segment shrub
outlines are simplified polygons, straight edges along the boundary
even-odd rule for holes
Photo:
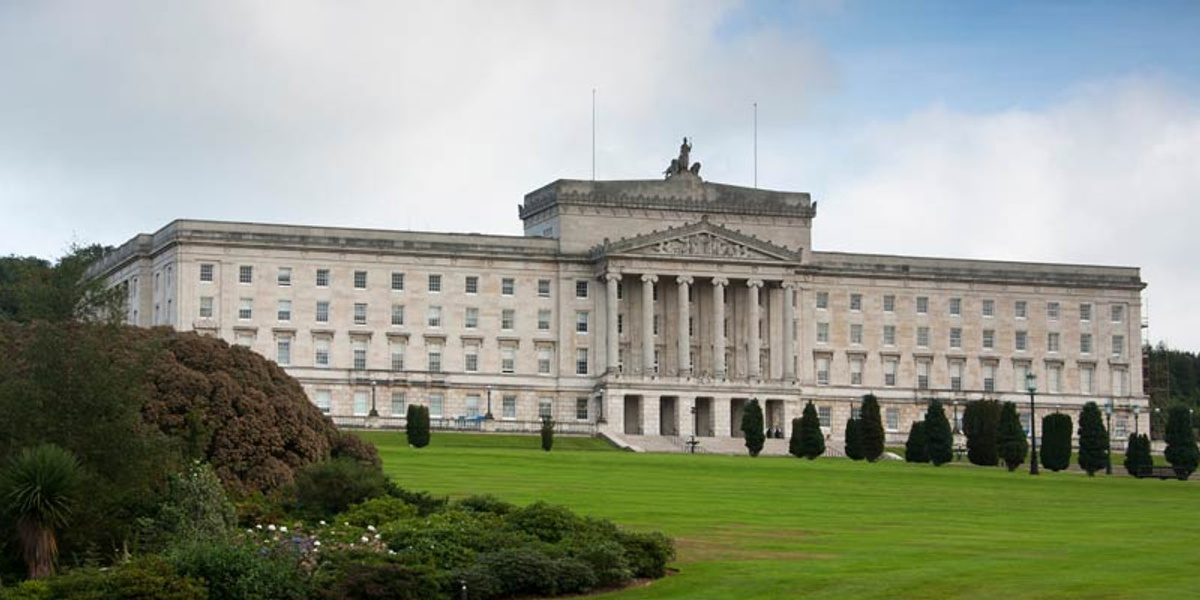
[[[338,523],[348,523],[357,527],[380,526],[392,522],[416,517],[418,513],[416,507],[410,505],[398,498],[386,496],[373,498],[351,506],[344,512],[339,515],[333,520]]]
[[[418,515],[425,516],[435,513],[446,507],[448,503],[448,499],[444,497],[437,497],[427,492],[417,492],[404,489],[397,486],[388,479],[387,486],[387,491],[388,495],[402,500],[417,509]]]
[[[453,504],[453,508],[461,511],[492,514],[502,516],[509,514],[517,509],[515,505],[501,500],[493,495],[473,495],[461,499]]]
[[[913,421],[905,446],[905,461],[915,463],[924,463],[929,462],[927,446],[927,437],[924,421]]]
[[[427,566],[395,563],[369,564],[354,562],[347,562],[338,567],[336,573],[329,573],[325,581],[329,583],[321,588],[321,597],[331,600],[424,600],[442,597],[438,578],[434,570]]]
[[[551,451],[554,441],[554,421],[548,416],[542,418],[542,422],[540,430],[541,447],[544,451],[549,452]]]
[[[666,565],[675,558],[675,550],[673,540],[658,532],[643,533],[620,531],[617,538],[626,551],[626,557],[635,577],[644,578],[658,578],[666,575]]]
[[[847,420],[844,435],[845,439],[844,444],[844,451],[846,456],[851,459],[857,461],[862,460],[864,457],[860,432],[860,420],[852,418]]]
[[[31,579],[52,575],[58,553],[57,530],[67,525],[73,512],[80,478],[80,467],[78,461],[69,451],[52,444],[43,444],[22,450],[15,456],[0,475],[0,513],[13,516],[19,545]]]
[[[582,520],[567,508],[542,502],[537,502],[521,508],[508,515],[505,521],[512,528],[532,535],[545,542],[552,543],[558,542],[571,533],[582,524]]]
[[[601,536],[582,536],[566,540],[566,550],[568,555],[586,564],[592,571],[597,587],[609,587],[621,584],[633,577],[625,546],[618,541]]]
[[[793,453],[797,456],[803,456],[811,460],[825,453],[825,444],[824,435],[821,430],[819,417],[814,404],[810,400],[806,405],[799,422],[800,426],[799,454]],[[796,425],[793,421],[793,437],[795,437]]]
[[[347,509],[350,505],[387,494],[389,490],[389,481],[381,471],[351,459],[338,458],[306,466],[297,472],[296,483],[296,498],[298,511],[315,518],[328,518]]]
[[[346,458],[353,459],[376,468],[382,468],[382,462],[374,445],[352,433],[339,431],[333,434],[330,458]]]
[[[211,598],[226,600],[255,600],[259,599],[302,600],[308,597],[310,590],[307,578],[301,575],[296,555],[274,553],[248,545],[225,540],[206,540],[177,544],[165,553],[166,559],[180,575],[206,581]]]
[[[1053,413],[1043,417],[1042,422],[1041,451],[1040,459],[1043,467],[1055,472],[1063,470],[1069,467],[1072,449],[1073,422],[1070,416],[1062,413]]]
[[[751,457],[758,457],[765,443],[764,421],[762,409],[756,399],[751,399],[744,409],[742,414],[741,427],[745,441],[744,443]]]
[[[997,432],[997,453],[1010,472],[1013,471],[1025,461],[1028,450],[1028,442],[1014,403],[1005,401],[1002,406]]]
[[[1174,469],[1178,477],[1182,479],[1186,478],[1195,471],[1200,460],[1200,452],[1197,447],[1195,432],[1192,426],[1190,410],[1184,406],[1174,406],[1169,412],[1164,438],[1166,442],[1165,457]]]
[[[150,555],[141,557],[111,569],[104,570],[93,568],[76,569],[55,577],[27,581],[12,590],[3,590],[1,597],[7,600],[204,600],[210,597],[203,582],[177,573],[168,562],[157,556]]]
[[[1124,467],[1130,475],[1136,475],[1148,472],[1153,465],[1153,459],[1151,455],[1151,444],[1148,436],[1144,434],[1134,434],[1130,433],[1124,459]]]
[[[927,441],[926,452],[928,458],[936,467],[949,462],[953,459],[953,435],[949,421],[946,416],[942,404],[936,399],[931,402],[926,412],[924,429]]]
[[[1109,434],[1105,428],[1101,412],[1096,402],[1087,402],[1080,413],[1079,430],[1079,452],[1078,459],[1079,465],[1091,477],[1097,471],[1105,469],[1109,463],[1110,445]]]
[[[407,439],[409,445],[415,448],[422,448],[427,446],[430,442],[430,419],[428,408],[424,406],[415,404],[410,404],[407,411],[405,431]]]
[[[195,462],[183,472],[174,474],[168,478],[167,490],[157,516],[148,521],[148,537],[168,543],[173,540],[225,538],[236,524],[236,513],[212,467],[204,463]]]
[[[993,400],[970,401],[966,406],[963,415],[963,431],[967,438],[966,444],[969,461],[973,464],[981,466],[995,466],[999,464],[998,444],[998,429],[1001,412],[1001,405],[999,401]]]
[[[553,558],[532,546],[504,549],[480,555],[477,561],[477,566],[491,573],[501,585],[501,595],[520,595],[551,596],[588,591],[596,586],[596,579],[586,564],[575,558]]]
[[[867,394],[863,396],[859,420],[859,435],[861,439],[863,457],[870,462],[874,462],[883,454],[885,446],[885,435],[877,398],[872,394]]]

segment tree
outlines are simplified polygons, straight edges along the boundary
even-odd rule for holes
[[[410,404],[407,411],[406,420],[406,434],[409,445],[415,448],[422,448],[427,446],[430,441],[430,419],[428,408],[424,406],[415,404]]]
[[[867,394],[863,396],[859,420],[859,431],[862,443],[862,450],[864,458],[870,462],[876,461],[884,452],[885,437],[878,399],[872,394]]]
[[[1002,406],[997,432],[997,453],[999,457],[1005,464],[1010,472],[1025,462],[1028,449],[1028,442],[1014,403],[1005,401]]]
[[[43,444],[21,450],[12,460],[0,477],[0,493],[5,511],[14,518],[18,540],[31,580],[52,575],[58,551],[57,530],[68,525],[74,506],[80,471],[78,460],[67,450],[53,444]]]
[[[825,442],[817,410],[810,400],[806,405],[799,422],[800,433],[799,448],[800,452],[796,456],[803,456],[811,460],[825,453]]]
[[[1000,401],[992,400],[971,401],[966,405],[963,415],[963,431],[967,438],[966,444],[969,461],[973,464],[981,466],[995,466],[999,464],[998,445],[997,437],[1001,411]]]
[[[1132,434],[1131,432],[1125,454],[1124,467],[1130,475],[1136,475],[1148,473],[1153,465],[1153,460],[1151,454],[1151,445],[1149,437],[1145,434]]]
[[[765,444],[764,420],[762,410],[756,399],[752,399],[745,407],[742,417],[741,430],[744,434],[745,444],[751,457],[757,457]]]
[[[1072,448],[1073,422],[1070,416],[1062,413],[1053,413],[1043,417],[1042,422],[1041,450],[1040,459],[1042,466],[1049,470],[1057,472],[1068,468],[1070,463]]]
[[[905,445],[905,461],[915,463],[924,463],[929,462],[928,446],[928,442],[925,421],[914,421],[911,426],[908,438]]]
[[[1104,470],[1109,463],[1110,447],[1109,434],[1105,428],[1101,412],[1096,402],[1087,402],[1081,411],[1078,431],[1079,439],[1079,453],[1078,458],[1079,466],[1086,471],[1089,476],[1094,476],[1095,471]]]
[[[542,423],[540,431],[541,442],[541,446],[544,451],[549,452],[551,451],[554,441],[554,422],[550,416],[544,416],[542,419]]]
[[[83,246],[74,244],[68,253],[52,265],[46,261],[31,257],[0,257],[0,319],[28,322],[39,320],[54,322],[85,321],[117,323],[124,319],[127,290],[119,286],[109,287],[104,279],[87,273],[89,266],[113,248],[97,245]]]
[[[1179,478],[1184,479],[1196,470],[1200,457],[1200,451],[1197,447],[1195,433],[1191,421],[1191,413],[1186,406],[1175,406],[1169,411],[1165,434],[1166,447],[1164,455],[1167,461],[1171,464]]]
[[[863,460],[864,456],[860,431],[860,420],[852,418],[847,420],[844,435],[844,447],[845,455],[855,461]]]
[[[942,404],[936,399],[931,402],[926,412],[924,430],[926,437],[926,451],[928,460],[937,466],[950,462],[953,458],[953,435],[949,421],[946,416]]]
[[[789,439],[788,452],[795,457],[799,458],[804,456],[802,445],[802,434],[803,423],[801,418],[798,417],[791,420],[791,434]]]

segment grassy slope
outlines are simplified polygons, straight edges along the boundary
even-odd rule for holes
[[[486,437],[436,434],[432,447],[417,451],[404,446],[402,434],[365,434],[378,445],[387,471],[405,487],[456,496],[488,492],[519,504],[544,499],[635,528],[661,530],[678,539],[680,574],[646,587],[610,595],[618,599],[665,598],[1132,598],[1190,597],[1196,594],[1200,553],[1199,488],[1196,483],[1047,473],[1038,478],[984,467],[854,463],[846,460],[635,454],[612,451],[566,451],[567,438],[559,438],[555,453],[540,452],[536,436]],[[576,439],[569,443],[602,450],[601,442]]]

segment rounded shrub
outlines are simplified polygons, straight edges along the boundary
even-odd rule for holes
[[[298,510],[314,518],[327,518],[344,511],[350,506],[374,498],[386,495],[390,489],[388,478],[378,469],[349,458],[338,458],[305,466],[296,473],[296,501]]]

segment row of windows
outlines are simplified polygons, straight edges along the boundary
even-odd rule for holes
[[[1045,390],[1049,393],[1061,393],[1063,389],[1063,365],[1059,363],[1047,363],[1045,367]],[[954,391],[963,391],[964,385],[965,361],[954,360],[949,362],[947,379],[942,386]],[[986,361],[981,368],[981,392],[995,392],[999,365]],[[1095,365],[1084,364],[1079,367],[1081,394],[1090,395],[1095,393]],[[916,363],[916,388],[921,389],[931,389],[930,375],[933,362],[919,359]],[[1122,368],[1113,368],[1112,394],[1120,396],[1128,395],[1128,371]],[[885,358],[883,362],[883,386],[896,387],[899,358]],[[1016,363],[1014,367],[1013,392],[1026,392],[1026,378],[1031,368],[1030,363]],[[831,357],[818,357],[815,363],[817,385],[831,385],[830,375]],[[861,358],[850,358],[848,385],[857,386],[863,385],[863,374],[865,360]]]
[[[428,395],[427,400],[431,418],[444,418],[452,416],[475,418],[482,416],[484,396],[480,394],[469,394],[465,396],[462,414],[456,415],[447,415],[445,394],[435,392]],[[406,390],[391,390],[387,403],[380,412],[394,416],[406,416],[409,403]],[[371,390],[355,390],[353,394],[352,414],[356,416],[367,416],[371,408]],[[517,418],[518,397],[514,395],[503,395],[499,400],[499,418],[513,420]],[[323,413],[330,414],[332,407],[332,391],[327,389],[319,389],[314,392],[313,402]],[[543,397],[537,399],[538,404],[537,413],[539,418],[554,418],[554,402],[552,398]],[[575,420],[586,421],[589,417],[588,401],[586,397],[575,398],[574,415]]]
[[[1111,335],[1111,350],[1113,358],[1125,358],[1125,336],[1121,334]],[[951,327],[948,331],[948,342],[950,349],[963,349],[963,328]],[[1086,355],[1094,353],[1094,337],[1092,333],[1080,333],[1079,338],[1079,353]],[[926,348],[930,347],[930,328],[926,326],[918,326],[915,331],[915,342],[917,347]],[[849,339],[851,345],[863,345],[864,328],[863,324],[849,324]],[[1029,348],[1029,338],[1027,330],[1014,331],[1014,350],[1026,352]],[[1061,352],[1062,338],[1060,332],[1048,332],[1047,336],[1046,351],[1053,353]],[[882,325],[882,342],[884,346],[896,346],[896,325]],[[994,350],[996,343],[995,329],[983,329],[981,337],[981,345],[983,350]],[[821,343],[830,343],[830,324],[826,322],[817,323],[816,342]]]
[[[962,316],[964,303],[962,297],[952,297],[947,300],[947,313],[952,316]],[[1045,305],[1046,318],[1052,320],[1058,320],[1062,312],[1061,302],[1048,300]],[[983,299],[980,303],[980,315],[988,318],[996,316],[996,302],[992,299]],[[1090,322],[1093,318],[1093,303],[1080,303],[1078,308],[1081,322]],[[928,314],[930,302],[929,296],[916,296],[915,301],[915,314]],[[849,298],[849,311],[863,311],[863,293],[850,293]],[[1014,305],[1014,317],[1022,319],[1028,317],[1028,300],[1015,300]],[[1110,320],[1114,323],[1124,322],[1124,305],[1114,304],[1110,306]],[[892,313],[896,311],[896,296],[892,294],[882,295],[883,312]],[[829,306],[829,292],[821,291],[816,293],[816,309],[826,310]]]
[[[293,282],[293,271],[291,267],[277,267],[276,283],[281,287],[290,287]],[[319,268],[315,270],[314,277],[315,286],[321,288],[330,287],[332,279],[330,269]],[[353,288],[357,290],[368,290],[368,270],[355,270],[352,275]],[[430,273],[427,277],[427,292],[438,293],[443,292],[443,275]],[[405,292],[405,272],[390,272],[390,290],[398,292]],[[589,299],[591,281],[584,279],[575,280],[575,297],[579,299]],[[252,284],[254,280],[254,267],[249,265],[240,265],[238,272],[238,282],[242,284]],[[480,276],[465,276],[463,292],[474,295],[480,292]],[[214,264],[204,262],[200,267],[200,282],[205,283],[214,282]],[[501,295],[512,296],[516,294],[517,282],[515,278],[501,278]],[[549,298],[551,294],[551,279],[538,279],[537,284],[538,297]]]

